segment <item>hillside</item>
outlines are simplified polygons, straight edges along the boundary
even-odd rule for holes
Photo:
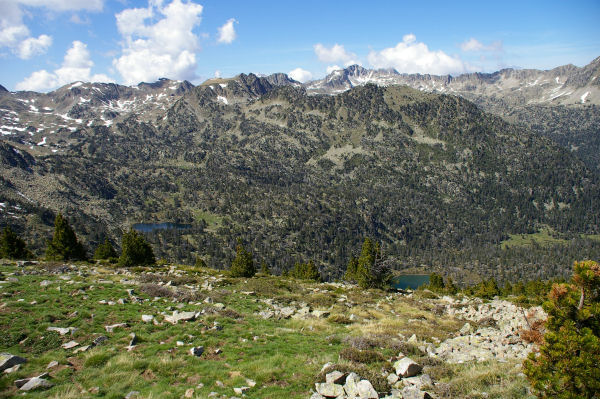
[[[521,372],[521,361],[534,347],[519,336],[527,323],[545,317],[538,307],[526,311],[503,299],[486,302],[470,297],[437,296],[429,292],[389,292],[359,289],[351,285],[331,283],[320,284],[280,277],[258,276],[247,280],[227,277],[215,270],[175,266],[145,269],[113,269],[97,265],[52,263],[18,264],[3,260],[0,269],[0,325],[3,329],[0,346],[5,354],[0,355],[0,397],[5,398],[25,394],[32,398],[132,398],[280,398],[285,397],[323,399],[333,390],[349,393],[366,387],[369,398],[427,397],[425,392],[439,398],[530,398],[528,383]],[[402,363],[412,364],[404,373]]]
[[[184,231],[157,231],[147,235],[159,256],[191,264],[200,256],[212,267],[222,268],[227,264],[238,236],[248,243],[259,262],[265,261],[276,271],[288,270],[297,261],[315,260],[327,278],[340,277],[349,258],[366,235],[382,242],[385,253],[395,259],[396,268],[438,264],[455,257],[456,251],[481,249],[488,254],[511,234],[530,234],[547,227],[568,239],[600,233],[600,176],[556,144],[488,113],[461,97],[428,93],[400,86],[361,85],[338,95],[308,95],[305,89],[282,75],[260,78],[251,74],[183,89],[166,101],[155,105],[148,114],[135,107],[105,122],[94,107],[84,111],[72,127],[55,132],[39,145],[30,145],[35,133],[15,133],[5,137],[1,145],[2,181],[0,223],[14,225],[40,254],[49,235],[54,212],[64,212],[91,250],[107,236],[117,245],[122,232],[137,222],[172,222],[192,225]],[[445,264],[501,280],[566,275],[572,253],[593,257],[598,251],[597,241],[585,241],[571,248],[564,258],[544,265],[541,259],[528,259],[528,252],[500,256],[488,265],[466,262]],[[171,82],[161,81],[147,90],[171,90]],[[59,91],[98,90],[84,85],[72,85]],[[4,104],[26,101],[5,93]],[[56,102],[56,92],[46,96]],[[133,104],[144,104],[139,95]],[[502,258],[503,268],[494,266]]]

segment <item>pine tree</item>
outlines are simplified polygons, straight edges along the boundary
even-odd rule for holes
[[[355,277],[356,281],[361,288],[373,288],[388,289],[391,278],[391,272],[388,266],[383,260],[379,244],[374,244],[367,236],[363,243],[360,258],[359,256]]]
[[[263,260],[261,264],[261,273],[264,275],[271,275],[271,272],[266,262]]]
[[[46,250],[46,258],[50,260],[86,260],[87,258],[86,252],[82,244],[78,240],[73,230],[66,219],[59,213],[55,219],[55,230],[51,241],[48,242],[48,246]]]
[[[578,398],[598,398],[600,394],[600,326],[600,265],[593,261],[574,262],[574,272],[571,284],[554,284],[549,295],[549,299],[543,306],[548,315],[544,340],[537,353],[531,353],[524,363],[524,371],[539,398],[573,399]]]
[[[358,260],[355,256],[351,256],[347,266],[346,272],[344,276],[344,280],[352,282],[356,282],[356,276],[358,268]]]
[[[151,246],[150,246],[142,235],[133,229],[130,229],[129,232],[124,232],[122,239],[122,252],[119,258],[118,264],[123,267],[152,265],[156,264],[156,260]]]
[[[26,259],[31,257],[31,253],[27,250],[25,242],[7,225],[0,236],[0,258],[19,259]]]
[[[321,277],[320,273],[318,269],[312,260],[310,260],[306,265],[304,271],[304,276],[303,278],[308,280],[321,281]]]
[[[256,271],[254,264],[252,255],[250,252],[246,251],[242,244],[241,240],[238,239],[238,243],[236,247],[236,256],[231,265],[230,269],[230,273],[232,277],[251,277],[255,275]]]
[[[429,278],[429,282],[428,287],[431,291],[438,292],[442,292],[445,288],[445,286],[444,281],[442,276],[436,273],[431,273]]]
[[[107,237],[102,244],[99,244],[94,253],[94,259],[99,260],[108,260],[117,258],[118,254],[108,239]]]

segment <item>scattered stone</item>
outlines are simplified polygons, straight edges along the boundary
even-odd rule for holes
[[[415,345],[418,344],[418,340],[415,334],[413,334],[407,341],[407,343]]]
[[[92,348],[94,346],[90,345],[86,345],[78,348],[73,351],[73,354],[76,354],[81,352],[85,352]]]
[[[218,355],[222,353],[222,349],[218,348],[217,349],[216,348],[214,352],[217,356]]]
[[[73,334],[77,329],[73,327],[64,328],[58,327],[49,327],[45,330],[49,331],[53,331],[58,333],[62,336],[67,335],[65,334],[69,333]]]
[[[256,386],[256,382],[254,380],[250,379],[246,379],[246,382],[248,386],[252,388],[252,387]]]
[[[390,385],[392,385],[396,383],[399,379],[399,377],[398,375],[394,373],[390,373],[387,377],[387,380]]]
[[[183,346],[186,344],[182,341],[176,341],[176,345],[179,346]]]
[[[331,398],[336,398],[344,395],[344,386],[337,384],[329,383],[316,383],[315,386],[316,390],[320,395]]]
[[[40,282],[40,286],[42,287],[46,287],[52,283],[53,282],[46,280],[42,280],[44,281]]]
[[[221,310],[225,309],[226,306],[222,303],[216,303],[212,306],[219,310]]]
[[[394,363],[394,367],[398,376],[405,377],[411,377],[417,375],[423,368],[411,359],[405,356],[404,358]]]
[[[379,397],[378,393],[376,392],[371,383],[367,380],[362,380],[357,383],[358,396],[362,399],[378,399]]]
[[[129,350],[133,349],[137,344],[138,343],[138,339],[135,333],[132,333],[129,335],[131,339],[130,340],[129,344],[127,348]]]
[[[21,391],[31,391],[39,389],[46,389],[50,388],[54,385],[53,384],[43,378],[39,377],[34,377],[32,378],[27,380],[26,383],[19,387]],[[19,380],[18,380],[14,382],[17,384],[17,381],[21,381]]]
[[[16,365],[26,363],[27,359],[7,353],[1,353],[0,356],[0,371],[3,371]]]
[[[93,387],[91,387],[88,391],[89,393],[94,394],[98,394],[100,392],[100,388],[97,386]]]
[[[279,311],[280,317],[284,319],[290,318],[296,311],[296,309],[292,307],[283,307],[279,309]]]
[[[18,364],[14,366],[6,369],[3,371],[5,374],[9,374],[15,372],[19,370],[21,366],[22,365]]]
[[[358,396],[358,386],[357,386],[360,380],[359,376],[355,373],[351,371],[346,378],[346,381],[343,387],[345,392],[346,392],[347,396],[353,398]]]
[[[130,297],[134,295],[134,289],[127,289],[126,291],[128,295],[129,297],[130,295]]]
[[[123,328],[128,327],[128,324],[126,323],[118,323],[116,324],[105,326],[106,331],[110,333],[115,332],[113,331],[117,328]]]
[[[199,347],[194,347],[190,348],[190,353],[194,356],[199,357],[203,354],[204,350],[204,347],[202,346],[197,346]]]
[[[470,323],[466,322],[460,330],[460,332],[459,330],[460,335],[467,335],[473,332],[473,329]]]
[[[414,386],[409,386],[402,389],[401,394],[403,399],[433,399],[431,395],[428,393],[420,390],[418,387]]]
[[[326,381],[327,383],[340,384],[344,384],[345,382],[346,374],[338,371],[337,370],[330,373],[326,374]]]
[[[330,314],[330,312],[325,310],[314,310],[312,313],[312,315],[318,318],[325,318],[329,316]]]
[[[186,390],[184,396],[186,398],[193,398],[194,393],[194,389],[192,388],[190,388]]]
[[[173,324],[177,324],[180,321],[191,321],[195,319],[196,317],[196,313],[194,312],[183,312],[179,313],[178,311],[173,311],[173,315],[167,315],[164,317],[165,321],[169,322]]]
[[[140,392],[136,391],[130,391],[125,397],[125,399],[132,399],[140,394]]]
[[[108,340],[108,337],[104,336],[99,336],[93,341],[92,345],[94,346],[98,346],[102,344],[103,343]]]
[[[117,303],[123,305],[129,302],[126,299],[122,298],[121,298],[117,300]]]
[[[69,349],[76,348],[74,347],[81,345],[78,342],[74,341],[70,341],[60,346],[64,349]]]
[[[250,389],[250,387],[244,386],[242,387],[236,387],[234,388],[234,392],[238,395],[243,395],[244,392]]]
[[[223,386],[224,388],[224,383],[219,380],[216,380],[215,383],[215,385],[222,388]]]
[[[152,322],[154,318],[154,316],[152,315],[142,315],[141,317],[143,322]]]
[[[258,312],[258,315],[262,318],[266,320],[266,319],[270,319],[270,318],[274,317],[274,312],[273,312],[269,310],[265,310]]]

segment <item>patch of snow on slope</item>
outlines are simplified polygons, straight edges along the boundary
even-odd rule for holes
[[[36,144],[39,146],[45,145],[46,143],[46,138],[48,138],[44,136],[42,140],[43,141],[41,141],[38,143]]]
[[[220,83],[219,85],[223,88],[226,88],[227,86],[227,84]]]
[[[226,98],[222,96],[217,96],[217,100],[227,105],[229,104],[227,98]]]
[[[590,93],[589,91],[585,93],[580,97],[582,105],[584,103],[585,103],[586,98]]]
[[[84,83],[80,81],[78,82],[76,82],[72,84],[69,88],[70,89],[81,86]]]

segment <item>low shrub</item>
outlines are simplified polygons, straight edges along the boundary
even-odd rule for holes
[[[340,353],[339,358],[358,363],[367,364],[382,362],[386,361],[383,355],[373,350],[368,349],[362,350],[351,347],[348,347],[343,349]]]

